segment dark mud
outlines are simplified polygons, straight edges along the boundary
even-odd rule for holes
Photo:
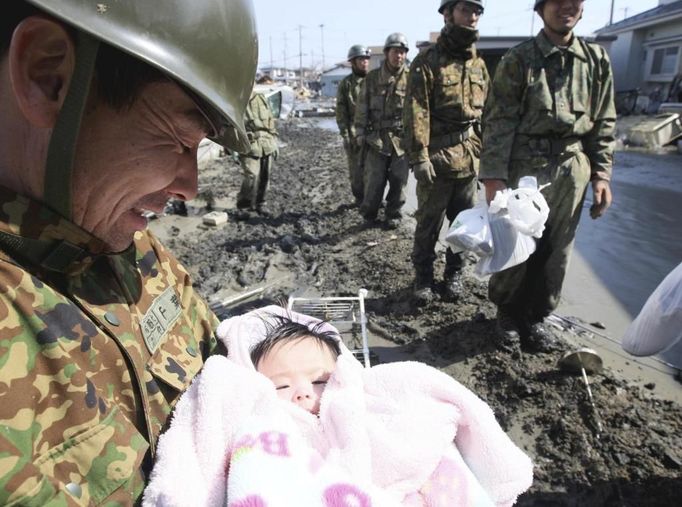
[[[494,307],[487,300],[486,284],[469,276],[466,296],[456,304],[440,298],[426,307],[417,307],[410,295],[413,273],[410,261],[414,220],[408,216],[398,230],[388,230],[380,224],[367,228],[353,206],[341,143],[336,134],[302,125],[305,120],[292,120],[280,125],[281,138],[286,144],[272,174],[267,215],[238,216],[231,208],[241,180],[238,165],[227,157],[210,163],[200,174],[200,197],[189,204],[190,215],[204,213],[207,202],[231,214],[227,224],[219,228],[192,227],[187,233],[182,227],[182,217],[165,217],[155,223],[154,228],[190,271],[197,289],[211,302],[256,289],[258,299],[217,309],[222,316],[240,313],[255,306],[284,301],[291,294],[354,296],[361,286],[369,290],[367,305],[371,333],[389,341],[410,358],[424,361],[450,374],[491,404],[501,425],[535,462],[535,480],[532,489],[519,499],[518,505],[565,506],[649,506],[678,505],[682,489],[682,413],[678,404],[664,400],[608,369],[589,379],[604,430],[598,435],[597,420],[580,377],[559,371],[556,366],[561,350],[548,355],[497,349],[494,337]],[[442,275],[443,263],[439,260],[435,272]]]

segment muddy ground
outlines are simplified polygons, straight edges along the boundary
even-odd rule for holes
[[[618,372],[607,369],[589,379],[604,430],[598,435],[596,418],[580,376],[562,372],[555,366],[563,351],[546,354],[499,350],[494,339],[494,306],[487,301],[486,283],[468,276],[466,297],[455,304],[441,298],[426,307],[417,307],[411,297],[412,270],[410,258],[414,220],[408,216],[397,231],[365,226],[352,202],[342,147],[337,134],[309,126],[305,119],[294,119],[280,124],[281,139],[285,144],[273,172],[268,202],[269,216],[238,217],[232,208],[240,182],[239,166],[228,157],[211,162],[200,173],[200,197],[189,203],[189,217],[167,216],[153,222],[152,228],[189,269],[198,290],[210,301],[224,301],[235,295],[256,291],[258,297],[217,308],[222,316],[238,314],[253,307],[286,300],[289,295],[355,296],[360,286],[368,289],[367,309],[372,337],[389,343],[405,357],[426,362],[452,375],[490,404],[503,428],[532,458],[536,467],[534,485],[516,504],[523,506],[649,506],[678,505],[682,487],[682,409],[677,403],[656,397],[650,390],[631,383]],[[215,229],[197,225],[207,207],[229,211],[229,223]],[[379,360],[390,357],[390,346],[376,348]],[[442,259],[436,266],[437,276],[443,273]],[[569,342],[561,344],[564,352],[570,350]]]

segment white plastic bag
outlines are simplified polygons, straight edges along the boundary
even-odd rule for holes
[[[534,238],[521,232],[515,227],[507,210],[501,210],[494,214],[489,214],[489,225],[492,238],[493,250],[492,255],[483,256],[476,265],[476,274],[482,276],[505,270],[526,261],[536,248],[536,243]]]
[[[544,226],[549,214],[549,208],[545,199],[537,185],[537,181],[535,177],[530,177],[526,176],[521,178],[519,182],[519,187],[511,192],[507,200],[507,207],[510,219],[515,228],[523,234],[537,238],[541,237],[544,230]]]
[[[622,339],[622,348],[629,353],[636,356],[647,356],[659,353],[669,348],[682,338],[682,262],[665,278],[649,297],[638,315],[626,331]]]
[[[459,213],[451,225],[445,239],[452,251],[456,253],[465,250],[470,251],[479,256],[487,256],[492,254],[493,249],[492,238],[488,222],[488,206],[483,199],[473,208],[465,210]]]
[[[535,238],[541,238],[549,212],[549,208],[545,199],[537,185],[537,179],[532,176],[527,176],[520,179],[518,189],[506,189],[497,192],[488,209],[488,224],[492,238],[492,254],[481,256],[475,271],[477,275],[482,276],[505,270],[526,261],[536,248]]]

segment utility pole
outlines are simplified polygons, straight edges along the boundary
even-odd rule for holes
[[[299,37],[299,68],[300,75],[299,77],[300,81],[300,85],[301,91],[303,88],[304,79],[303,76],[303,62],[302,39],[302,25],[298,25]]]
[[[288,84],[287,63],[287,35],[285,31],[283,34],[283,60],[282,65],[284,73],[284,79],[286,84]]]
[[[534,29],[535,15],[535,11],[533,7],[533,6],[532,2],[530,7],[531,15],[531,28],[530,33],[531,37],[534,36]]]
[[[322,63],[322,72],[324,72],[325,66],[325,60],[324,39],[324,24],[320,24],[319,27],[320,27],[321,35],[321,43]]]
[[[272,36],[269,36],[270,54],[270,74],[273,74],[274,70],[274,64],[273,51]]]
[[[613,23],[614,8],[615,0],[611,0],[610,16],[609,25],[612,25]]]

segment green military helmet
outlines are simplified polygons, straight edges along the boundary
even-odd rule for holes
[[[160,70],[194,94],[202,111],[215,129],[211,139],[228,148],[239,151],[249,146],[243,121],[243,115],[252,89],[257,63],[257,40],[252,0],[164,0],[163,5],[154,2],[134,0],[120,0],[98,3],[92,0],[26,0],[39,8],[103,42],[120,49]]]
[[[483,0],[441,0],[441,4],[438,10],[439,13],[442,14],[446,6],[457,3],[459,1],[464,1],[467,3],[480,7],[482,13],[484,10]]]
[[[365,57],[369,58],[371,55],[371,50],[367,47],[363,45],[358,44],[351,46],[348,52],[347,60],[350,61],[354,58],[361,57]]]
[[[396,32],[389,35],[386,40],[384,46],[384,51],[385,51],[392,47],[396,47],[405,49],[405,51],[409,51],[408,41],[405,35],[401,33]]]

